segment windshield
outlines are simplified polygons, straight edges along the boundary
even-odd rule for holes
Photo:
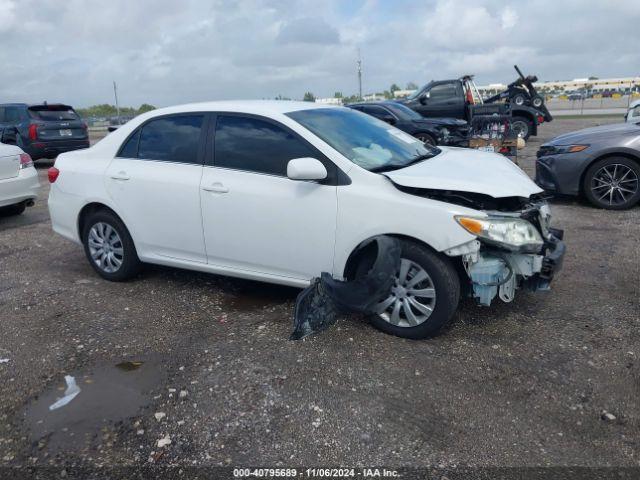
[[[404,117],[405,119],[418,120],[424,118],[419,114],[413,110],[406,106],[398,103],[388,103],[384,105],[399,117]]]
[[[406,98],[410,99],[414,99],[419,96],[421,92],[425,89],[428,84],[426,84],[416,90],[410,95]]]
[[[30,107],[29,111],[33,119],[52,121],[79,120],[79,118],[76,112],[71,107],[61,106],[52,106],[46,107]]]
[[[355,164],[367,170],[376,172],[387,171],[405,167],[413,163],[430,158],[441,152],[438,148],[427,146],[417,139],[371,116],[346,108],[321,108],[291,112],[287,115],[323,140]]]

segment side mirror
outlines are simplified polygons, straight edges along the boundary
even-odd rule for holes
[[[299,158],[290,160],[287,165],[287,178],[294,180],[324,180],[327,176],[327,171],[324,165],[317,159],[308,157]]]
[[[420,103],[424,105],[428,102],[427,101],[430,97],[430,92],[426,92],[426,93],[421,94],[419,98]]]

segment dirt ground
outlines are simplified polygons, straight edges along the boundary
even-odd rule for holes
[[[640,467],[640,208],[619,212],[597,210],[578,200],[561,199],[553,201],[554,225],[565,230],[568,254],[550,293],[517,293],[514,303],[482,308],[464,300],[448,330],[432,340],[410,341],[382,334],[357,317],[342,319],[328,331],[300,342],[289,341],[296,290],[181,270],[148,266],[137,280],[122,284],[103,281],[90,268],[81,248],[52,233],[46,206],[46,162],[38,165],[43,195],[22,216],[0,219],[0,466],[56,466],[60,468],[158,465],[195,466],[535,466]],[[527,172],[533,175],[535,152],[541,143],[561,133],[613,120],[558,120],[542,126],[540,136],[530,141],[519,161]],[[50,411],[48,406],[64,395],[66,374],[74,377],[82,392],[66,406]]]

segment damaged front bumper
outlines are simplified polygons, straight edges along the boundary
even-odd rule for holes
[[[483,244],[476,240],[473,246],[468,247],[469,251],[461,255],[463,265],[471,282],[471,294],[480,305],[489,306],[497,295],[503,302],[511,302],[515,297],[515,291],[520,288],[532,291],[545,291],[550,289],[550,284],[556,273],[561,269],[566,249],[563,239],[563,231],[558,229],[544,228],[544,245],[538,254],[509,252]]]

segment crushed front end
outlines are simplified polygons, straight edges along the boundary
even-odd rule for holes
[[[479,304],[488,306],[497,297],[506,302],[514,300],[516,289],[523,288],[533,291],[549,290],[550,283],[557,271],[561,269],[566,248],[563,239],[563,231],[550,227],[551,216],[549,206],[543,201],[535,201],[526,205],[522,210],[514,212],[494,211],[486,211],[487,217],[462,217],[458,219],[461,226],[478,235],[477,240],[473,241],[466,252],[460,255],[463,266],[471,282],[471,294]]]

